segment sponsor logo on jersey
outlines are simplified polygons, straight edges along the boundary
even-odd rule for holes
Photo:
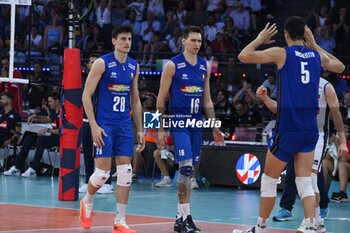
[[[4,121],[0,124],[0,128],[7,129],[7,121],[6,120]]]
[[[132,69],[133,70],[135,70],[135,66],[130,63],[128,63],[128,67]]]
[[[111,78],[117,78],[117,73],[115,72],[111,72]]]
[[[177,68],[180,69],[186,67],[186,63],[184,62],[177,64]]]
[[[206,71],[206,70],[205,66],[201,64],[199,68],[202,70]]]
[[[111,84],[108,85],[108,90],[112,91],[121,92],[125,92],[130,90],[130,89],[129,85],[112,84]]]
[[[198,86],[191,86],[181,85],[181,92],[190,93],[198,93],[202,92],[202,88]]]
[[[248,153],[246,153],[239,158],[236,165],[236,174],[238,178],[242,183],[247,185],[252,184],[257,181],[260,175],[261,169],[260,163],[257,157],[252,154]]]
[[[14,119],[14,115],[12,113],[11,115],[10,113],[9,118]]]
[[[117,66],[116,62],[112,62],[108,63],[108,68],[114,67]]]
[[[182,74],[182,78],[183,80],[188,79],[188,78],[187,74]]]

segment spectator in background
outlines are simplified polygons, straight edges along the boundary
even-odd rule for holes
[[[20,126],[21,116],[13,109],[12,104],[14,100],[14,97],[11,93],[7,92],[1,94],[0,103],[0,147],[5,147],[9,145],[10,144],[16,144],[19,138],[21,131],[21,124]]]
[[[140,65],[143,65],[150,66],[153,64],[152,61],[157,59],[159,55],[153,53],[156,53],[164,50],[167,44],[162,41],[161,40],[161,33],[158,31],[153,31],[152,34],[151,38],[149,42],[145,44],[144,49],[143,60]],[[147,54],[150,53],[151,51],[151,54]]]
[[[233,98],[232,102],[235,103],[239,100],[243,98],[246,102],[248,106],[248,107],[252,107],[256,102],[256,96],[254,92],[252,90],[252,84],[243,79],[241,82],[242,82],[242,87],[240,90],[236,92],[235,96]]]
[[[348,120],[347,118],[346,125],[348,125],[349,127],[350,123],[350,93],[349,91],[345,93],[344,96],[344,106],[347,110],[348,116]]]
[[[234,24],[238,29],[239,31],[238,37],[239,37],[243,44],[246,44],[248,41],[250,34],[250,16],[248,11],[244,9],[244,6],[242,2],[237,2],[236,6],[236,10],[233,10],[230,15],[231,18],[233,18]]]
[[[205,0],[204,3],[206,3],[207,6],[206,11],[211,12],[215,11],[216,10],[217,10],[219,3],[223,0]]]
[[[208,40],[210,42],[214,41],[216,38],[217,34],[219,31],[215,23],[215,18],[214,14],[210,13],[208,17],[207,24],[208,25],[204,26],[204,39]]]
[[[29,47],[31,47],[31,59],[37,61],[37,60],[41,60],[43,56],[42,54],[43,46],[43,42],[42,37],[39,33],[38,35],[38,26],[36,25],[31,25],[31,36],[29,41],[29,34],[26,38],[25,45],[23,46],[27,49],[29,49]],[[27,51],[27,55],[29,55],[28,53]],[[30,42],[30,46],[29,45]]]
[[[97,25],[96,24],[93,28],[92,35],[88,35],[88,37],[86,43],[86,48],[88,51],[91,50],[97,50],[97,46],[102,40],[103,42],[103,35],[102,35],[100,27]]]
[[[267,72],[267,78],[262,84],[263,87],[269,88],[270,92],[269,98],[275,99],[277,98],[276,80],[276,75],[275,70],[272,69]]]
[[[246,10],[248,10],[248,11],[250,15],[251,29],[254,33],[257,29],[257,26],[261,11],[262,7],[261,4],[261,0],[241,0]]]
[[[221,128],[222,132],[229,132],[232,127],[233,118],[235,111],[234,106],[230,103],[228,101],[228,93],[224,90],[219,90],[216,94],[216,100],[214,103],[215,114],[218,119],[222,122]]]
[[[105,47],[109,49],[112,48],[111,35],[112,29],[112,25],[111,21],[112,17],[111,18],[112,8],[112,0],[99,0],[98,4],[98,0],[94,0],[94,7],[96,12],[97,22],[97,23],[101,29],[101,32],[103,36],[103,39]]]
[[[146,8],[145,6],[146,2],[145,4],[144,0],[137,0],[136,2],[132,2],[129,6],[128,8],[134,10],[136,13],[136,21],[140,22],[141,24],[143,17],[144,9]]]
[[[23,85],[23,98],[25,102],[28,102],[28,105],[29,109],[36,109],[36,108],[41,106],[41,100],[42,96],[44,96],[45,89],[43,85],[41,85],[42,81],[40,76],[36,75],[34,71],[33,73],[29,73],[29,84],[27,84]]]
[[[260,126],[264,126],[260,114],[252,109],[249,109],[249,108],[246,101],[244,100],[239,100],[235,102],[235,108],[236,114],[234,118],[235,126],[242,127]]]
[[[344,100],[343,99],[344,94],[348,91],[348,85],[346,81],[337,74],[332,72],[328,72],[323,75],[322,76],[328,81],[332,84],[336,92],[337,96],[340,101]]]
[[[138,151],[135,144],[134,156],[133,157],[133,165],[132,178],[133,182],[137,182],[138,178],[138,173],[139,167],[142,161],[140,161],[142,156],[144,157],[144,161],[146,164],[147,173],[150,174],[152,162],[153,153],[157,148],[157,142],[158,140],[157,135],[157,131],[158,130],[149,128],[144,130],[145,147],[142,152],[138,152]],[[142,110],[145,111],[155,111],[156,109],[156,104],[157,98],[155,94],[151,93],[147,93],[144,98],[142,102]]]
[[[169,41],[169,46],[172,52],[175,53],[180,53],[182,50],[182,32],[180,28],[181,27],[178,27],[174,28],[173,36]]]
[[[4,92],[8,92],[12,94],[14,96],[14,100],[12,103],[13,109],[17,112],[22,116],[23,116],[22,95],[22,84],[18,83],[2,82],[0,84],[0,93]],[[9,56],[5,56],[1,58],[1,63],[2,67],[0,72],[0,76],[3,77],[9,77]],[[16,70],[14,70],[13,74],[13,78],[19,78],[23,79],[23,77],[20,71]]]
[[[212,40],[211,46],[213,50],[214,53],[223,53],[225,54],[230,53],[234,50],[233,49],[231,45],[230,41],[227,40],[227,38],[225,38],[224,34],[222,31],[218,31],[216,34],[216,38],[213,42]]]
[[[155,18],[159,20],[165,15],[164,10],[163,0],[150,0],[148,4],[148,9],[146,10],[149,10],[153,12]]]
[[[179,22],[174,19],[176,19],[175,14],[175,12],[171,10],[170,10],[166,13],[166,17],[165,19],[166,21],[164,25],[163,23],[162,29],[162,33],[167,36],[172,36],[174,34],[174,30],[180,26]]]
[[[47,54],[48,57],[51,63],[59,63],[59,59],[58,55],[59,51],[63,46],[64,31],[62,26],[60,25],[59,24],[59,17],[55,14],[52,18],[51,24],[45,27],[43,42],[44,49],[46,50]]]
[[[176,12],[175,14],[182,30],[186,27],[188,19],[188,14],[186,10],[185,9],[185,2],[184,0],[180,0],[177,7]]]
[[[333,50],[334,50],[336,46],[335,39],[332,37],[330,35],[328,26],[321,26],[315,30],[315,38],[318,45],[327,52],[331,54],[333,54]]]
[[[114,6],[112,12],[112,17],[111,22],[113,27],[117,26],[122,25],[122,24],[126,18],[126,10],[124,6],[126,5],[125,0],[113,0]]]
[[[345,48],[349,47],[350,39],[350,17],[348,17],[347,13],[347,9],[345,6],[341,6],[338,12],[339,13],[332,21],[332,28],[333,32],[335,35],[336,42],[338,47],[341,48]]]
[[[238,73],[239,73],[237,69],[236,62],[236,57],[232,56],[229,56],[227,60],[226,67],[221,71],[222,75],[219,79],[216,80],[215,85],[229,92],[230,93],[232,93],[233,89],[233,86],[235,82],[235,79]]]
[[[128,25],[132,27],[134,31],[134,34],[139,35],[141,35],[141,24],[138,20],[137,22],[136,19],[137,14],[135,10],[129,10],[128,15],[128,19],[123,22],[122,25]]]
[[[260,98],[256,98],[256,104],[253,108],[254,111],[258,112],[261,116],[261,118],[264,124],[266,124],[275,118],[273,113],[271,112]],[[266,86],[267,92],[267,96],[269,96],[270,98],[271,92],[269,88],[267,87]]]
[[[325,5],[321,5],[319,12],[314,12],[313,14],[315,23],[314,28],[317,28],[323,26],[329,26],[330,23],[329,10],[328,6],[324,4]]]
[[[239,32],[238,28],[234,25],[234,21],[233,20],[230,16],[226,16],[224,21],[224,25],[222,29],[225,35],[226,36],[230,38],[232,44],[234,45],[236,44],[235,48],[239,48],[239,43],[240,43],[237,37],[239,33]]]
[[[208,13],[209,12],[204,11],[204,6],[202,1],[200,0],[196,0],[195,3],[195,11],[189,13],[189,25],[202,26],[207,25]]]
[[[169,167],[173,167],[174,165],[174,160],[175,148],[170,136],[169,134],[165,143],[168,146],[165,148],[160,144],[158,144],[157,148],[153,153],[154,158],[160,170],[163,177],[162,177],[161,181],[155,184],[156,187],[172,187],[172,182],[169,175],[169,170],[168,172],[167,166]]]
[[[141,25],[141,35],[144,42],[146,43],[150,41],[152,33],[155,31],[160,31],[160,23],[154,19],[154,15],[152,11],[147,11],[147,20],[143,21]]]
[[[58,93],[51,93],[48,98],[48,101],[51,109],[50,116],[38,116],[35,114],[28,118],[29,123],[38,118],[40,122],[45,123],[51,123],[52,128],[43,128],[38,131],[37,135],[26,135],[23,142],[20,152],[17,158],[16,157],[15,165],[11,167],[8,171],[4,172],[4,175],[10,175],[19,176],[21,172],[20,171],[23,167],[25,161],[32,146],[35,145],[35,154],[30,166],[22,175],[22,177],[36,177],[38,171],[40,167],[40,162],[45,148],[50,148],[54,146],[59,146],[60,141],[59,130],[59,112],[61,104],[60,97]]]

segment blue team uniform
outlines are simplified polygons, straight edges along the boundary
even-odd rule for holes
[[[137,62],[129,57],[127,57],[126,64],[120,64],[112,52],[101,57],[104,61],[105,65],[105,70],[101,78],[95,94],[94,100],[96,121],[99,126],[104,129],[108,137],[102,135],[105,146],[101,149],[97,149],[95,146],[95,156],[97,157],[126,156],[133,156],[133,150],[134,142],[131,117],[130,114],[130,90],[132,86],[133,80],[136,75],[137,66]]]
[[[276,72],[278,74],[276,82],[277,90],[277,110],[276,125],[268,144],[270,150],[275,156],[283,161],[288,162],[298,152],[310,152],[314,150],[318,139],[317,115],[318,109],[318,92],[321,69],[321,64],[320,55],[315,51],[303,46],[293,46],[289,47],[285,47],[286,55],[286,60],[284,66]]]
[[[202,120],[202,99],[204,84],[207,74],[207,66],[206,61],[197,55],[197,64],[194,66],[187,62],[183,54],[177,56],[170,59],[175,65],[175,74],[172,79],[170,103],[170,113],[173,121],[184,121],[185,123],[189,120]],[[199,161],[200,150],[201,146],[202,132],[201,128],[197,128],[195,124],[186,127],[174,126],[171,129],[176,151],[176,162],[178,162],[189,159],[193,159],[193,164],[197,165]]]

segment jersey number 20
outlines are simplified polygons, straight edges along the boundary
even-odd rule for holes
[[[309,70],[305,69],[305,66],[309,64],[306,62],[301,62],[301,80],[303,84],[308,84],[310,81],[310,75]]]
[[[113,110],[113,111],[120,112],[124,112],[125,110],[125,97],[115,96],[113,100],[114,101]]]

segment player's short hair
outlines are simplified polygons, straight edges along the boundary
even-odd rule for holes
[[[90,61],[90,58],[99,58],[100,56],[100,55],[96,53],[93,53],[88,56],[88,61]]]
[[[8,92],[3,92],[3,94],[2,92],[0,96],[5,96],[10,99],[11,99],[12,103],[15,99],[15,98],[13,94]]]
[[[187,39],[190,33],[200,33],[202,36],[202,32],[200,28],[201,27],[195,26],[190,26],[186,28],[183,33],[183,38],[186,39]]]
[[[130,26],[126,25],[120,25],[115,27],[114,27],[112,31],[112,38],[117,38],[119,34],[126,33],[131,33],[131,35],[133,34],[133,30]]]
[[[305,22],[303,18],[299,16],[290,16],[286,21],[284,25],[284,29],[289,33],[290,37],[293,41],[298,40],[303,40],[304,36],[305,28],[304,30],[305,24]]]
[[[247,102],[243,99],[240,99],[235,102],[235,106],[240,105],[242,105],[242,107],[248,107],[248,106]]]
[[[60,100],[60,94],[56,92],[53,92],[47,95],[47,97],[50,97],[54,99],[52,100]]]

